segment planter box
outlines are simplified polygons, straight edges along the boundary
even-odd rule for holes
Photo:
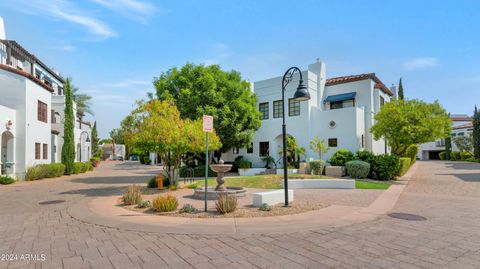
[[[299,179],[299,180],[296,179],[292,180],[288,180],[289,188],[296,189],[355,189],[355,180],[351,179],[304,179],[306,180]]]
[[[273,205],[281,203],[284,203],[285,199],[284,193],[285,194],[284,190],[274,190],[276,191],[271,191],[258,193],[254,193],[253,196],[253,206],[255,207],[259,207],[264,203],[268,204],[269,205]],[[294,200],[294,190],[288,190],[288,201],[291,202]]]
[[[288,169],[288,172],[286,173],[291,174],[298,174],[299,172],[299,170],[297,169]],[[283,175],[284,171],[283,169],[277,169],[276,173],[278,174],[276,175]]]
[[[327,166],[325,169],[325,174],[326,176],[335,177],[339,178],[345,176],[346,174],[346,170],[344,166]]]
[[[245,169],[239,168],[238,171],[239,175],[242,176],[252,176],[257,175],[261,173],[266,171],[266,168],[251,168]]]

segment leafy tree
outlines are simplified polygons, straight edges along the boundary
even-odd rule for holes
[[[477,106],[475,106],[473,118],[473,129],[472,136],[473,140],[474,156],[475,159],[480,159],[480,111],[478,111]]]
[[[98,145],[104,144],[108,144],[112,143],[112,139],[101,139],[98,143],[100,144]]]
[[[453,139],[454,144],[457,146],[457,147],[460,152],[465,152],[465,151],[469,152],[472,150],[473,144],[473,140],[471,136],[458,136]]]
[[[77,113],[81,114],[79,115],[83,115],[86,113],[91,115],[95,115],[94,114],[90,106],[91,106],[90,102],[92,98],[92,97],[86,94],[83,94],[79,93],[79,88],[75,86],[71,85],[71,90],[73,98],[76,104],[77,109]]]
[[[325,141],[316,136],[314,139],[315,140],[310,141],[310,149],[313,151],[317,152],[319,156],[319,160],[323,159],[322,158],[322,154],[325,153],[329,152],[329,148]]]
[[[182,156],[188,153],[192,153],[199,154],[204,152],[205,148],[205,134],[202,129],[202,119],[193,120],[187,119],[181,119],[180,114],[174,103],[170,100],[163,101],[154,99],[147,102],[140,101],[137,108],[129,115],[129,120],[123,122],[124,128],[124,134],[127,144],[145,152],[157,152],[166,168],[166,172],[171,184],[176,184],[176,180],[178,176],[177,172],[181,164]],[[221,144],[219,137],[214,132],[209,134],[209,148],[213,150],[220,148]]]
[[[298,167],[298,165],[302,156],[306,156],[306,150],[305,148],[298,145],[295,138],[291,136],[287,136],[286,147],[287,164],[292,164],[293,166]],[[283,156],[283,148],[280,148],[279,153],[280,156]]]
[[[97,127],[96,121],[95,120],[92,130],[91,135],[91,139],[92,151],[94,155],[97,155],[98,148],[99,142]]]
[[[156,94],[159,100],[168,100],[173,99],[180,113],[182,119],[188,119],[195,120],[201,118],[205,114],[212,115],[214,119],[216,131],[221,140],[223,152],[233,147],[243,147],[248,145],[253,139],[254,132],[260,127],[259,113],[256,108],[256,96],[251,90],[249,81],[242,80],[240,73],[235,71],[225,72],[217,65],[208,66],[191,64],[187,64],[180,69],[173,68],[154,79],[154,85],[156,89]]]
[[[73,105],[71,87],[70,83],[70,79],[67,79],[65,83],[65,100],[64,123],[64,127],[63,144],[62,148],[61,157],[62,162],[65,166],[65,174],[68,175],[72,174],[74,169],[75,154],[74,133],[74,124]]]
[[[414,99],[412,100],[395,100],[385,104],[380,112],[375,115],[375,123],[370,130],[377,140],[383,137],[387,140],[389,145],[392,149],[392,153],[398,156],[403,156],[407,148],[413,144],[420,144],[446,137],[450,134],[451,128],[451,121],[445,109],[436,101],[430,104],[419,100]]]
[[[404,91],[402,82],[402,78],[401,77],[399,81],[398,94],[398,99],[403,100],[404,100]]]

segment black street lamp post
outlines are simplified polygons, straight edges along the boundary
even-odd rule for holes
[[[293,80],[293,76],[297,71],[300,77],[298,86],[293,98],[293,100],[300,101],[305,101],[310,99],[310,95],[307,87],[303,84],[302,71],[297,67],[290,67],[285,73],[282,80],[282,105],[283,123],[282,128],[283,150],[283,157],[284,179],[285,206],[288,206],[289,201],[288,196],[288,172],[286,146],[286,134],[285,111],[285,96],[286,86]]]

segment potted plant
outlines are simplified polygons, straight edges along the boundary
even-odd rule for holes
[[[89,160],[91,161],[93,166],[96,167],[98,167],[100,163],[100,158],[98,157],[93,157]]]

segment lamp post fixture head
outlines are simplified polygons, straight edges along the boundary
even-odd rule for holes
[[[306,87],[303,83],[303,79],[299,81],[299,86],[298,86],[293,98],[294,100],[299,101],[306,101],[310,99],[311,98],[309,93],[308,90],[307,85]]]
[[[89,136],[87,136],[86,140],[84,141],[88,143],[92,141],[90,140]]]

